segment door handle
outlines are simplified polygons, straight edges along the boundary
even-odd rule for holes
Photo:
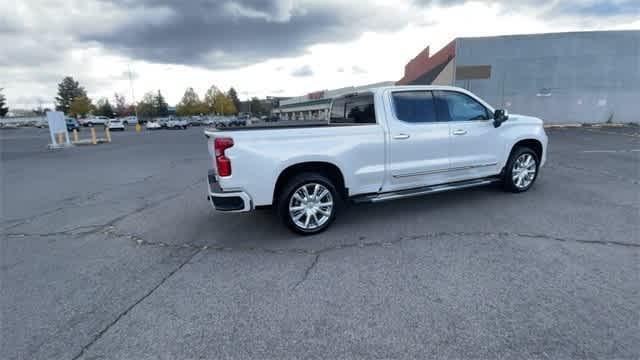
[[[465,130],[461,129],[457,129],[453,131],[453,135],[464,135],[468,132]]]
[[[410,136],[411,135],[402,133],[394,136],[393,137],[393,138],[398,140],[402,140],[410,138]]]

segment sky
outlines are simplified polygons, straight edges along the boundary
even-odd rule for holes
[[[179,102],[186,88],[193,87],[201,96],[212,84],[224,90],[234,87],[242,100],[254,96],[298,96],[314,91],[386,81],[398,81],[403,75],[404,65],[428,45],[433,53],[457,37],[597,30],[640,29],[640,0],[361,0],[44,0],[0,0],[0,85],[11,108],[31,108],[53,104],[58,84],[64,76],[73,76],[94,100],[120,93],[131,99],[140,100],[145,92],[161,90],[171,106]]]

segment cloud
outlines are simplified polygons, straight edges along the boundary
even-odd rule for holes
[[[98,43],[105,47],[134,58],[151,62],[195,65],[212,69],[221,68],[235,68],[277,57],[289,57],[303,54],[308,47],[317,43],[350,41],[354,39],[367,30],[385,31],[402,28],[406,25],[406,15],[388,5],[364,6],[342,1],[276,0],[190,1],[180,2],[169,0],[117,0],[115,4],[126,6],[135,4],[149,12],[162,14],[162,21],[150,24],[146,15],[139,21],[121,21],[116,23],[111,30],[91,32],[90,28],[79,35],[79,40]]]
[[[313,71],[309,65],[305,65],[296,69],[291,72],[291,76],[298,77],[308,77],[313,75]]]
[[[359,66],[355,65],[353,66],[352,67],[352,73],[355,75],[359,75],[368,73],[366,72],[368,71]]]

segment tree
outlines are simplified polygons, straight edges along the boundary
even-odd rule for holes
[[[214,85],[213,85],[206,91],[203,103],[205,110],[206,114],[213,114],[216,112],[215,109],[215,100],[216,94],[220,93],[220,90]]]
[[[168,105],[165,100],[160,91],[159,89],[154,97],[153,103],[156,116],[164,117],[169,115]]]
[[[2,88],[0,88],[0,117],[5,117],[9,109],[8,108],[6,105],[6,99],[4,95],[3,93],[2,95]]]
[[[70,106],[68,112],[71,115],[75,117],[84,117],[92,110],[93,106],[91,100],[85,95],[75,96]]]
[[[84,88],[79,86],[79,83],[72,78],[74,77],[66,76],[58,85],[58,92],[56,98],[56,110],[62,111],[66,114],[70,112],[70,108],[74,98],[81,96],[87,97],[86,92]]]
[[[102,98],[97,101],[95,115],[104,116],[111,118],[115,117],[114,116],[114,109],[113,107],[107,98]]]
[[[123,117],[131,115],[127,113],[128,107],[127,103],[126,102],[126,98],[121,94],[115,93],[114,96],[114,110],[118,117]]]
[[[253,114],[257,114],[261,115],[265,113],[266,112],[262,102],[256,97],[253,97],[250,102],[250,110]]]
[[[232,87],[231,87],[228,92],[227,94],[228,96],[232,101],[236,110],[236,114],[241,107],[241,103],[238,97],[236,90]]]
[[[197,94],[192,87],[186,88],[186,90],[180,102],[177,106],[176,113],[179,116],[189,116],[198,115],[207,111],[204,105],[200,100]]]
[[[214,101],[214,105],[215,113],[221,115],[232,115],[237,113],[237,110],[233,102],[230,97],[225,94],[219,91],[215,96]]]
[[[149,92],[144,95],[142,100],[137,104],[137,114],[139,119],[148,119],[152,118],[156,116],[154,105],[154,94],[151,92]]]

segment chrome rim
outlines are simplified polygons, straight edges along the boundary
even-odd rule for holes
[[[537,169],[536,161],[532,155],[527,153],[519,156],[514,163],[512,171],[512,178],[514,185],[520,189],[528,187],[532,183],[535,178]]]
[[[326,187],[321,184],[315,183],[307,183],[296,190],[291,197],[289,204],[289,215],[296,226],[306,230],[312,230],[320,227],[330,219],[333,209],[333,199],[331,193]]]

